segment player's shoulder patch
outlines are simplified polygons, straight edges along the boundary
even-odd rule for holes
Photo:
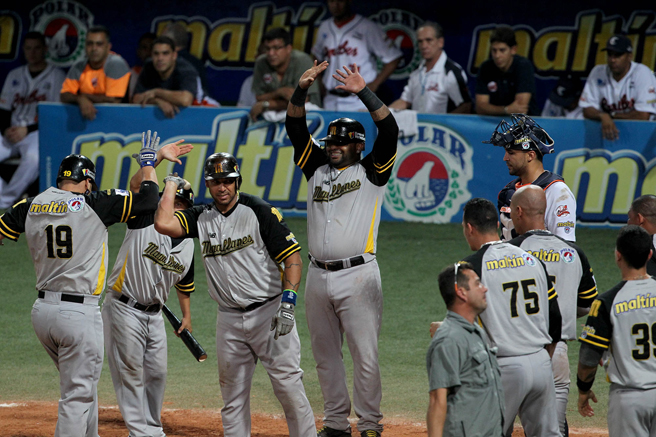
[[[526,265],[530,267],[533,267],[537,265],[537,260],[534,256],[527,252],[526,252],[522,254],[522,257]]]
[[[573,263],[576,259],[577,255],[577,251],[573,248],[572,247],[568,247],[560,250],[560,257],[562,261],[569,264],[569,263]]]
[[[296,244],[298,244],[298,240],[297,242],[295,235],[291,232],[285,237],[287,241],[291,241]]]
[[[73,213],[77,213],[83,209],[86,202],[86,201],[84,196],[80,195],[81,196],[76,196],[68,200],[67,203],[68,211]]]
[[[130,194],[130,192],[126,190],[120,189],[115,189],[114,192],[116,195],[125,196],[129,196]]]
[[[272,206],[271,209],[271,213],[276,216],[279,222],[280,222],[283,220],[283,216],[282,215],[278,209]]]

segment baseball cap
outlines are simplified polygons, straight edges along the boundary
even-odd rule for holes
[[[618,53],[631,53],[633,52],[631,40],[626,36],[617,34],[611,37],[608,41],[605,48],[601,51],[610,51]]]
[[[583,88],[583,84],[579,77],[569,74],[560,78],[554,88],[551,92],[549,98],[550,101],[559,106],[568,107],[575,101],[579,99],[582,93]]]

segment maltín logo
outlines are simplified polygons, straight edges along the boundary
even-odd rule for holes
[[[393,217],[405,220],[438,223],[447,223],[459,210],[461,205],[472,197],[466,187],[473,174],[471,148],[463,138],[454,131],[442,125],[420,122],[418,132],[407,145],[400,144],[393,174],[388,184],[384,204],[386,209]]]
[[[31,29],[43,33],[46,38],[48,49],[47,57],[49,62],[57,66],[64,67],[70,66],[78,60],[85,56],[85,45],[87,29],[92,26],[94,17],[86,7],[79,3],[69,0],[51,0],[40,4],[30,12],[31,22]]]

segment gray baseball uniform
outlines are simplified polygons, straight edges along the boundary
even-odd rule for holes
[[[532,230],[508,242],[520,247],[542,261],[558,294],[558,303],[562,318],[562,324],[561,341],[557,344],[552,359],[552,363],[556,393],[558,418],[561,433],[565,433],[566,414],[570,380],[570,371],[567,341],[576,340],[576,330],[577,308],[589,308],[597,293],[595,278],[586,256],[582,250],[575,244],[554,235],[550,232],[545,230]]]
[[[59,414],[55,436],[77,436],[98,437],[97,386],[103,364],[103,332],[101,315],[98,301],[104,287],[108,265],[107,242],[107,226],[119,222],[126,222],[130,216],[153,212],[157,208],[158,194],[157,184],[144,181],[138,194],[116,189],[84,195],[54,188],[49,188],[37,196],[18,203],[0,218],[0,232],[9,239],[17,240],[21,232],[25,232],[29,249],[34,261],[37,283],[38,297],[32,309],[32,322],[37,336],[59,370],[61,397],[59,404]]]
[[[396,122],[391,114],[376,123],[379,131],[372,152],[360,161],[344,169],[337,169],[328,164],[328,157],[308,133],[305,117],[287,117],[286,128],[295,150],[294,160],[308,180],[308,195],[307,199],[309,256],[313,263],[309,266],[306,282],[305,301],[314,357],[324,400],[324,422],[327,427],[339,430],[349,429],[348,417],[351,407],[342,355],[343,333],[345,333],[354,364],[354,390],[353,401],[358,419],[358,430],[382,431],[380,405],[382,390],[378,360],[378,338],[381,324],[383,304],[380,274],[375,257],[378,228],[385,187],[395,162],[397,141]]]
[[[654,437],[656,429],[656,351],[653,347],[654,334],[656,334],[656,279],[652,277],[648,279],[623,281],[605,293],[601,294],[592,305],[586,324],[579,339],[581,343],[581,355],[586,354],[596,363],[605,351],[610,351],[610,363],[607,369],[607,375],[611,383],[607,418],[610,437],[630,436],[641,437]]]
[[[557,302],[557,296],[543,264],[532,255],[517,247],[505,242],[486,243],[478,252],[464,259],[473,265],[482,282],[488,287],[487,308],[479,317],[483,327],[489,335],[492,346],[498,348],[497,356],[501,371],[505,400],[504,431],[506,436],[511,436],[515,417],[518,413],[527,435],[541,437],[560,437],[556,409],[556,398],[550,358],[544,346],[560,339],[561,329],[561,317]]]
[[[189,293],[194,291],[193,263],[194,243],[189,239],[173,239],[158,233],[154,228],[154,214],[131,218],[127,223],[128,229],[108,281],[109,290],[102,307],[105,344],[110,371],[120,410],[131,437],[164,437],[161,420],[161,415],[167,375],[167,352],[166,331],[160,309],[168,298],[170,289],[173,285],[182,292]]]
[[[49,65],[35,77],[30,72],[28,66],[21,66],[9,72],[6,79],[0,95],[0,109],[11,112],[9,125],[14,126],[27,127],[28,135],[20,141],[12,144],[3,136],[0,146],[0,162],[13,156],[21,156],[20,164],[7,185],[0,177],[0,209],[8,208],[20,197],[37,178],[39,174],[39,141],[37,111],[38,103],[44,101],[59,101],[59,93],[66,74],[60,69]]]
[[[300,341],[295,325],[290,334],[274,339],[275,332],[270,330],[271,321],[280,304],[282,289],[280,264],[293,253],[300,251],[300,246],[277,210],[259,198],[240,192],[238,201],[231,210],[223,214],[212,204],[175,212],[188,237],[199,237],[210,295],[218,304],[218,312],[216,338],[221,392],[224,405],[221,411],[225,437],[247,437],[251,435],[250,403],[251,381],[258,359],[262,361],[272,383],[274,392],[284,410],[291,437],[307,437],[316,435],[313,414],[302,383],[303,372],[300,366]]]

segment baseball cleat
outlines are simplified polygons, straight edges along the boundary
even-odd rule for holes
[[[338,430],[325,426],[320,429],[319,429],[317,433],[317,437],[351,437],[350,427],[348,430],[344,431]]]

